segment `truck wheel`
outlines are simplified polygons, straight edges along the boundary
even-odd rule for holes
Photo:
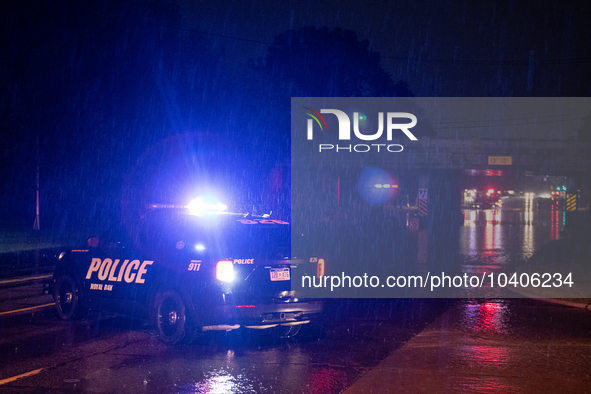
[[[89,310],[82,305],[79,288],[74,279],[68,275],[63,275],[57,280],[54,293],[54,299],[59,317],[64,320],[73,320],[84,317]]]
[[[159,336],[159,340],[164,343],[170,345],[175,345],[183,343],[188,343],[192,338],[193,330],[186,313],[185,305],[182,299],[178,293],[174,291],[163,291],[156,294],[154,303],[155,309],[155,324]]]

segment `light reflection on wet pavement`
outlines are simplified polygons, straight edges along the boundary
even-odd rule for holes
[[[496,333],[501,334],[509,332],[508,320],[510,316],[507,316],[510,312],[504,302],[492,300],[493,301],[483,301],[482,303],[466,302],[464,306],[464,312],[460,319],[459,324],[463,329],[489,333]]]
[[[527,393],[591,392],[591,312],[525,299],[495,299],[501,292],[491,287],[488,294],[489,299],[470,299],[470,291],[466,290],[466,299],[460,300],[428,327],[362,377],[347,390],[347,394],[360,393],[431,392],[494,393],[500,392]],[[555,206],[540,210],[528,199],[513,199],[511,209],[475,211],[465,211],[465,221],[460,233],[461,272],[479,276],[485,273],[511,273],[535,252],[550,241],[561,238],[565,213]]]
[[[452,392],[475,393],[490,392],[542,393],[565,392],[591,392],[591,317],[588,312],[555,306],[535,301],[503,299],[499,300],[462,300],[423,331],[354,384],[346,394],[371,392],[378,393],[411,392]]]
[[[483,275],[504,273],[510,275],[515,272],[516,268],[530,258],[532,254],[550,241],[559,239],[565,224],[565,211],[555,205],[546,206],[542,209],[538,209],[537,204],[530,199],[517,197],[506,200],[506,204],[511,208],[480,210],[464,210],[464,224],[460,231],[460,253],[462,257],[461,272],[480,277]],[[489,289],[485,297],[514,297],[519,295],[505,292],[498,286],[491,288],[489,281],[485,281],[485,287]],[[464,296],[469,297],[473,296],[469,288],[465,290]]]
[[[565,212],[553,210],[527,211],[526,212],[500,209],[479,211],[464,211],[465,220],[460,232],[460,251],[464,257],[466,263],[474,262],[479,265],[493,264],[500,265],[506,265],[515,264],[530,257],[534,251],[539,249],[550,240],[559,239],[560,233],[564,227],[564,220],[556,220],[558,213],[562,219]]]

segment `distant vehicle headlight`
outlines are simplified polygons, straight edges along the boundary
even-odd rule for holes
[[[320,278],[324,276],[325,272],[325,261],[323,258],[319,258],[317,262],[317,277]]]

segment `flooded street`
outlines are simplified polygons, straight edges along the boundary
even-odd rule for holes
[[[464,210],[464,225],[460,231],[460,251],[464,259],[464,264],[469,266],[472,261],[477,265],[491,265],[492,267],[513,266],[529,258],[536,251],[549,241],[559,239],[566,221],[566,212],[551,201],[516,197],[504,199],[504,206],[499,209],[477,210]]]
[[[294,339],[274,339],[264,330],[204,333],[191,345],[172,347],[158,342],[150,325],[124,318],[95,314],[86,320],[68,323],[59,320],[52,309],[34,313],[0,316],[3,335],[0,341],[0,382],[3,392],[66,392],[239,393],[500,392],[586,392],[591,390],[591,314],[587,311],[526,299],[495,299],[494,295],[489,299],[327,299],[320,324],[307,327]],[[550,240],[560,237],[563,223],[553,209],[528,210],[526,199],[509,199],[501,210],[466,211],[460,244],[464,272],[510,272]],[[4,289],[5,299],[25,298],[24,289],[33,293],[35,285]]]
[[[508,285],[501,288],[497,282],[501,279],[508,281],[512,274],[528,261],[532,255],[550,242],[565,237],[566,211],[555,202],[548,199],[538,199],[519,197],[503,198],[503,207],[498,209],[478,210],[464,210],[464,226],[460,228],[460,238],[461,272],[478,276],[485,274],[488,278],[491,273],[495,275],[497,285],[493,289],[488,282],[486,298],[503,297],[519,297],[519,293],[508,293],[504,290],[516,289],[515,286]],[[465,293],[466,298],[471,296],[471,290],[467,289]],[[505,274],[500,279],[499,274]]]
[[[315,393],[464,392],[586,392],[591,390],[591,318],[589,312],[530,300],[516,299],[492,300],[468,300],[449,302],[442,300],[330,300],[326,306],[332,311],[326,314],[322,334],[312,330],[293,340],[274,340],[260,332],[208,333],[191,345],[176,347],[164,346],[154,337],[151,328],[122,318],[105,318],[65,325],[51,313],[3,325],[1,380],[3,392],[17,393],[50,392],[79,392],[226,393]]]
[[[32,317],[26,316],[2,322],[4,334],[0,348],[3,360],[0,371],[3,392],[142,392],[165,393],[341,393],[391,353],[402,346],[446,309],[448,302],[443,300],[329,300],[322,327],[310,327],[295,339],[281,340],[273,339],[263,331],[206,333],[190,345],[174,347],[164,345],[156,339],[151,328],[127,319],[110,317],[96,317],[91,320],[65,324],[50,312]],[[9,377],[22,376],[12,382]]]
[[[346,393],[436,392],[489,393],[507,392],[519,393],[591,392],[591,317],[588,311],[577,310],[529,300],[504,299],[500,300],[462,300],[397,351],[393,353],[351,387]]]

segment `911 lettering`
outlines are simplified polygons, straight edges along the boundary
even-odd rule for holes
[[[117,276],[115,274],[120,261],[118,258],[113,263],[113,260],[108,258],[103,260],[99,258],[92,258],[89,268],[86,275],[86,279],[92,279],[93,272],[97,272],[98,280],[103,281],[107,280],[111,282],[120,282],[123,280],[127,283],[131,283],[133,282],[142,284],[146,282],[142,276],[148,272],[146,266],[154,264],[154,261],[145,260],[140,264],[140,260],[125,260],[119,269]]]

